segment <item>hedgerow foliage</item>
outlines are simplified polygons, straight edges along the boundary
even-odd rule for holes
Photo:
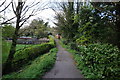
[[[81,72],[88,78],[118,78],[119,75],[120,77],[120,72],[119,74],[120,70],[119,66],[120,64],[120,60],[119,55],[120,57],[120,52],[118,48],[113,46],[109,44],[100,44],[96,43],[98,44],[93,44],[85,46],[79,46],[80,52],[76,54],[74,54],[75,59],[77,63],[78,68],[83,71]]]
[[[55,43],[53,38],[51,37],[50,36],[50,41],[47,43],[40,44],[25,48],[25,49],[18,51],[15,53],[13,61],[13,65],[12,63],[13,67],[17,68],[15,70],[20,67],[23,65],[21,64],[25,64],[31,60],[32,60],[39,56],[44,54],[50,50],[51,49],[55,47]]]

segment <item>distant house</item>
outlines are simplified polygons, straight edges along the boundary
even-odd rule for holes
[[[23,36],[19,38],[17,39],[32,39],[32,37],[27,37]]]
[[[18,44],[33,44],[35,40],[35,39],[31,37],[27,37],[23,36],[17,39],[17,41]]]
[[[25,36],[18,38],[17,41],[18,44],[39,44],[49,42],[49,39],[45,38],[38,39],[30,37],[23,37]]]

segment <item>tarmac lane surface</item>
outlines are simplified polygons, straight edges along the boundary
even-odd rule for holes
[[[79,78],[77,79],[79,80],[84,78],[82,74],[80,74],[80,72],[75,65],[75,61],[73,59],[72,54],[71,54],[68,52],[63,48],[61,46],[58,42],[58,40],[54,40],[56,41],[56,43],[58,50],[57,57],[54,67],[48,72],[43,76],[43,80],[49,78],[54,78],[52,79],[57,78],[64,78],[62,79],[67,78],[69,78],[67,79],[73,78],[73,79],[74,80],[74,78]]]

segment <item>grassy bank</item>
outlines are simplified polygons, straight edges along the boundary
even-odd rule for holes
[[[55,62],[56,58],[56,54],[58,50],[56,48],[52,48],[54,49],[51,49],[49,53],[43,55],[37,58],[33,61],[32,60],[32,64],[28,66],[27,66],[22,70],[18,71],[20,72],[15,72],[11,74],[3,76],[3,79],[9,78],[10,79],[14,78],[12,79],[16,78],[17,79],[26,79],[30,80],[39,78],[43,78],[42,77],[45,73],[46,72],[52,68]]]

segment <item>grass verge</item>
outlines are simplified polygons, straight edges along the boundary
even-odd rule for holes
[[[56,54],[58,50],[56,49],[58,48],[54,48],[50,50],[50,52],[39,57],[34,60],[31,65],[27,66],[22,70],[18,71],[20,72],[15,72],[11,74],[3,76],[3,80],[8,78],[11,79],[16,79],[14,78],[19,79],[26,79],[30,80],[39,78],[43,78],[42,77],[45,73],[46,72],[52,68],[55,62],[56,58]]]

